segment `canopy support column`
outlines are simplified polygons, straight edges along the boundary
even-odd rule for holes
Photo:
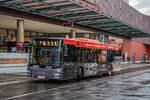
[[[19,52],[22,51],[22,47],[24,43],[24,20],[17,20],[17,48]]]

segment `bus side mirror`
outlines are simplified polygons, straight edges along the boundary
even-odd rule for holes
[[[64,45],[64,56],[68,56],[68,49],[67,45]]]

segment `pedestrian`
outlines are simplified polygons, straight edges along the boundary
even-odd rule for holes
[[[55,63],[56,63],[56,58],[54,53],[52,57],[52,62]]]
[[[127,57],[128,64],[130,64],[130,56]]]

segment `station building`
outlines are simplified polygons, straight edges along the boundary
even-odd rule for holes
[[[122,0],[63,0],[7,0],[0,0],[0,10],[1,8],[0,15],[0,50],[2,57],[9,55],[14,54],[19,54],[28,53],[28,47],[24,48],[24,50],[19,50],[19,46],[20,47],[29,42],[32,37],[61,37],[86,38],[98,40],[102,43],[108,43],[113,41],[114,43],[119,45],[123,45],[122,55],[123,61],[127,61],[127,56],[130,56],[131,60],[136,60],[134,61],[142,62],[150,60],[150,42],[148,37],[150,36],[150,31],[149,27],[150,23],[150,17],[142,14],[137,11],[130,6]],[[10,57],[5,57],[8,58]],[[5,61],[0,61],[3,62]]]

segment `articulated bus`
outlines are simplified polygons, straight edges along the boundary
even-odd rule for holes
[[[119,46],[106,44],[102,44],[98,41],[89,39],[79,38],[70,38],[66,39],[60,38],[42,38],[38,37],[36,38],[32,38],[30,44],[30,51],[27,72],[28,76],[33,78],[44,79],[64,80],[75,79],[80,79],[84,77],[104,74],[111,75],[113,67],[112,64],[114,56],[120,56],[121,54],[121,47]]]

